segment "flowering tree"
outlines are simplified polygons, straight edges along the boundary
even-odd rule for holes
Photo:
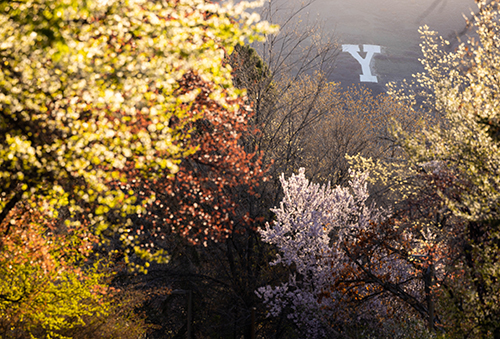
[[[446,278],[440,284],[444,299],[443,312],[447,318],[446,323],[450,324],[449,331],[459,336],[490,337],[500,338],[499,316],[500,272],[499,222],[500,218],[500,169],[499,134],[500,128],[498,71],[500,67],[500,28],[498,19],[500,14],[498,1],[477,1],[480,10],[470,23],[475,28],[477,37],[461,44],[455,51],[446,52],[445,47],[448,43],[427,28],[423,28],[423,64],[426,72],[418,74],[409,95],[394,90],[393,94],[403,100],[420,97],[421,111],[432,112],[439,122],[423,129],[421,133],[409,135],[398,131],[401,144],[407,153],[412,167],[432,165],[441,178],[449,177],[445,185],[437,185],[431,181],[427,187],[442,200],[443,209],[458,220],[456,229],[461,240],[458,244],[459,254],[448,268]],[[439,237],[448,235],[437,228],[434,233]]]
[[[391,314],[406,305],[424,317],[428,311],[422,303],[421,286],[418,282],[414,267],[408,262],[403,236],[395,225],[385,221],[389,216],[387,212],[367,203],[368,195],[366,179],[368,174],[354,173],[348,187],[332,187],[309,183],[302,168],[298,175],[292,175],[289,179],[281,178],[284,196],[279,208],[273,209],[277,220],[272,226],[268,224],[261,234],[264,241],[277,246],[279,253],[273,265],[283,264],[295,268],[288,282],[276,287],[267,286],[259,288],[257,292],[270,307],[270,315],[276,316],[288,308],[292,319],[306,331],[308,337],[320,337],[332,329],[339,330],[342,325],[353,321],[369,320],[375,322],[381,317],[390,318]],[[356,319],[350,319],[354,312]],[[407,238],[406,247],[411,242]],[[386,303],[388,297],[392,304]]]

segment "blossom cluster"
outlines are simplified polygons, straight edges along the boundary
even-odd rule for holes
[[[368,202],[367,173],[351,173],[352,178],[347,187],[322,185],[309,182],[305,175],[305,170],[301,169],[299,173],[287,179],[282,175],[280,179],[285,194],[279,207],[272,209],[277,221],[260,231],[263,241],[277,246],[279,253],[271,265],[281,264],[293,268],[288,281],[278,286],[263,286],[255,292],[269,306],[269,316],[278,316],[282,311],[301,328],[307,337],[315,338],[324,336],[339,324],[348,322],[353,313],[348,309],[353,300],[359,301],[357,305],[357,320],[373,317],[384,317],[392,311],[383,300],[383,290],[368,280],[384,279],[390,283],[396,284],[406,279],[411,279],[408,264],[393,254],[374,248],[366,238],[378,236],[370,235],[376,225],[382,225],[389,216],[388,212]],[[347,280],[359,279],[361,283],[348,285]],[[366,279],[366,266],[374,278]]]

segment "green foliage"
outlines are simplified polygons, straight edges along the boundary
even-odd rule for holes
[[[272,77],[268,66],[258,54],[254,48],[248,45],[237,45],[230,57],[229,61],[233,69],[233,80],[236,87],[241,88],[246,88],[250,91],[252,91],[251,85],[267,80]]]
[[[97,265],[85,268],[81,266],[81,260],[92,244],[86,231],[82,229],[68,230],[67,235],[47,233],[46,226],[38,221],[46,218],[38,211],[27,206],[14,209],[16,222],[23,226],[17,227],[2,238],[0,257],[0,331],[3,338],[16,338],[20,332],[38,338],[41,332],[48,338],[59,338],[58,334],[61,330],[83,324],[83,316],[107,316],[110,311],[110,302],[102,299],[109,290],[105,283],[109,275],[106,271],[99,271]],[[4,233],[5,227],[0,229]]]

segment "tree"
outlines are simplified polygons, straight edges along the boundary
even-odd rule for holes
[[[249,212],[245,210],[252,204],[244,200],[256,195],[255,191],[264,175],[260,158],[253,152],[246,152],[242,140],[255,132],[246,124],[252,113],[245,109],[244,103],[240,101],[238,109],[228,111],[209,98],[210,92],[200,80],[190,79],[188,83],[202,90],[191,109],[199,110],[200,118],[193,125],[194,131],[191,136],[191,143],[198,148],[194,154],[186,157],[179,165],[179,170],[174,178],[166,176],[148,184],[142,183],[144,192],[149,188],[158,199],[146,206],[151,218],[152,225],[164,228],[160,233],[173,231],[181,235],[193,243],[207,245],[207,241],[218,241],[226,239],[235,227],[252,224],[254,220],[250,219]],[[205,112],[200,111],[202,107],[210,108]],[[230,101],[235,107],[238,101]]]
[[[196,152],[183,159],[179,165],[179,170],[174,177],[164,177],[149,181],[140,179],[127,183],[127,188],[144,195],[154,192],[157,200],[145,206],[146,213],[137,217],[129,228],[129,234],[136,234],[145,250],[163,249],[172,254],[169,265],[151,267],[147,276],[141,279],[145,287],[152,290],[159,284],[154,281],[161,279],[163,285],[175,290],[192,290],[197,324],[193,329],[197,335],[211,336],[216,335],[223,336],[236,331],[248,337],[249,319],[240,319],[255,305],[253,287],[246,288],[247,284],[252,284],[250,275],[241,266],[248,267],[252,271],[261,269],[240,262],[240,257],[253,258],[253,251],[258,245],[255,232],[263,217],[257,213],[260,202],[257,192],[260,184],[267,179],[258,154],[248,149],[245,141],[253,137],[258,132],[248,123],[252,116],[250,108],[241,100],[230,101],[235,105],[239,102],[239,109],[229,111],[210,98],[210,87],[202,80],[193,75],[184,84],[202,89],[190,109],[201,117],[192,124],[194,131],[191,135],[191,143],[197,147]],[[151,315],[165,331],[178,335],[185,330],[185,317],[180,311],[178,297],[155,296],[154,300],[148,301],[153,305],[158,305],[158,298],[163,299],[166,317],[161,314]],[[241,248],[241,239],[251,239]],[[232,247],[237,242],[238,251]],[[204,107],[209,108],[204,112],[200,111]],[[141,258],[134,258],[137,264]],[[182,82],[180,89],[184,89]]]
[[[108,288],[105,283],[108,276],[107,272],[97,272],[96,267],[82,268],[76,261],[82,258],[91,248],[92,242],[88,238],[88,233],[83,230],[74,231],[69,234],[55,234],[47,238],[47,225],[39,222],[45,218],[37,209],[24,204],[21,208],[20,203],[14,210],[15,214],[13,218],[17,227],[2,238],[2,250],[0,254],[0,332],[3,338],[20,338],[24,336],[45,337],[58,337],[59,331],[81,324],[86,316],[106,317],[109,313],[112,305],[104,298]],[[9,225],[4,222],[0,229],[3,233]],[[54,231],[53,224],[50,230]]]
[[[294,266],[288,282],[276,287],[267,286],[259,288],[257,293],[269,307],[269,315],[276,316],[288,309],[289,315],[304,332],[307,337],[341,336],[350,327],[365,324],[365,330],[378,332],[382,336],[388,335],[392,316],[401,312],[411,311],[426,316],[427,311],[417,271],[407,259],[402,235],[389,221],[389,212],[368,203],[367,174],[354,173],[348,187],[311,184],[302,168],[297,175],[292,175],[288,180],[281,176],[284,193],[283,201],[273,210],[277,221],[260,231],[263,241],[276,245],[279,252],[272,265]],[[405,246],[409,247],[411,240],[407,239]],[[359,335],[366,335],[371,332],[366,332]]]
[[[235,84],[241,88],[246,88],[248,93],[248,103],[252,105],[254,115],[250,122],[262,132],[247,142],[262,155],[265,166],[273,163],[270,174],[273,178],[273,192],[277,186],[277,178],[279,173],[288,171],[296,165],[295,163],[301,154],[298,140],[305,129],[318,120],[324,112],[319,112],[313,108],[315,99],[320,97],[326,87],[326,77],[331,69],[338,48],[332,38],[321,33],[319,23],[311,24],[301,20],[301,15],[312,1],[302,4],[297,8],[290,8],[279,1],[271,1],[262,10],[262,15],[267,21],[280,23],[280,30],[278,34],[267,37],[265,42],[253,44],[251,49],[238,49],[231,55],[230,62],[234,70]],[[288,119],[293,120],[294,124],[288,124]]]
[[[136,246],[132,235],[119,232],[130,215],[143,211],[142,205],[155,200],[155,196],[138,196],[124,186],[132,174],[151,179],[161,176],[172,176],[178,171],[180,159],[195,152],[197,147],[190,142],[195,120],[210,111],[208,107],[191,108],[201,90],[189,82],[193,75],[210,87],[209,97],[227,112],[234,112],[242,93],[232,86],[230,68],[223,63],[224,55],[246,39],[252,41],[275,29],[244,11],[255,4],[244,3],[231,7],[222,7],[202,1],[87,1],[83,5],[76,1],[41,0],[30,2],[0,2],[0,63],[0,210],[2,269],[2,321],[10,322],[7,310],[23,310],[21,319],[40,325],[49,337],[58,330],[51,321],[60,321],[57,326],[73,326],[82,315],[102,310],[75,303],[88,297],[92,305],[92,288],[101,286],[100,275],[84,268],[90,244],[86,238],[107,233],[118,234],[121,242],[128,246],[125,256],[135,252],[148,260],[166,258],[163,252],[151,253]],[[69,250],[54,245],[56,240],[66,244],[76,238],[85,246]],[[57,305],[75,294],[72,310]],[[28,307],[36,298],[36,305],[46,304],[47,313],[37,313],[39,309]],[[31,263],[34,247],[47,255]],[[52,293],[61,294],[61,302],[43,298]],[[19,274],[23,277],[18,289],[11,289]],[[23,241],[33,241],[37,244],[23,247]],[[24,247],[21,259],[14,255]]]
[[[404,91],[393,89],[392,94],[402,101],[414,105],[417,110],[434,117],[435,124],[425,126],[420,133],[408,134],[396,129],[396,133],[409,161],[408,167],[426,172],[428,178],[419,185],[437,198],[440,208],[429,214],[428,224],[437,226],[431,231],[439,238],[447,238],[449,227],[443,228],[443,220],[453,217],[452,228],[458,250],[449,260],[445,275],[438,282],[439,288],[437,292],[443,296],[441,313],[446,319],[447,329],[452,335],[500,338],[499,279],[500,266],[498,265],[500,252],[499,241],[500,186],[499,131],[499,89],[498,74],[500,58],[498,38],[500,34],[498,19],[499,11],[499,1],[478,1],[479,13],[474,15],[471,23],[475,28],[477,36],[461,44],[455,51],[447,52],[445,47],[448,43],[426,27],[422,28],[423,40],[422,44],[424,72],[416,75],[416,82]]]

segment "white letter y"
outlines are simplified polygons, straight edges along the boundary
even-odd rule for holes
[[[363,45],[363,51],[367,53],[364,59],[358,54],[360,50],[358,45],[342,45],[342,51],[350,53],[360,64],[362,68],[362,73],[360,76],[360,82],[373,82],[377,83],[378,81],[376,76],[372,75],[370,67],[370,64],[374,54],[377,53],[381,53],[381,49],[380,46],[374,45]]]

